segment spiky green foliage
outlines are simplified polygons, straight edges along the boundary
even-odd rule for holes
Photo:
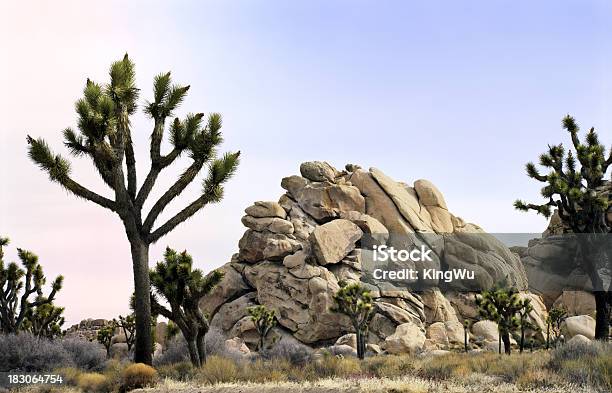
[[[157,263],[154,269],[150,270],[150,279],[154,291],[151,296],[152,311],[165,317],[172,321],[178,326],[187,342],[192,364],[197,367],[206,362],[205,336],[209,329],[209,319],[202,311],[199,306],[201,299],[212,291],[223,278],[223,272],[216,270],[205,276],[200,269],[194,269],[192,257],[185,251],[179,253],[167,246],[164,256],[164,260]],[[158,296],[162,298],[169,305],[169,309],[160,303]]]
[[[539,162],[549,173],[541,173],[533,163],[527,163],[526,168],[528,176],[545,184],[540,193],[548,201],[543,204],[526,203],[520,200],[515,201],[514,206],[519,210],[526,211],[533,210],[547,217],[551,216],[551,209],[555,208],[563,224],[569,231],[580,235],[577,239],[581,257],[580,264],[591,280],[596,302],[596,339],[607,339],[612,315],[612,283],[607,284],[601,274],[602,268],[612,269],[612,248],[610,238],[612,231],[612,222],[607,215],[608,210],[612,204],[612,196],[606,196],[600,190],[605,183],[608,170],[612,165],[612,147],[607,153],[594,128],[589,129],[582,141],[579,136],[579,127],[573,117],[568,115],[562,119],[562,126],[570,135],[573,150],[566,151],[562,144],[549,146],[548,151],[540,156]]]
[[[367,338],[369,331],[369,325],[376,313],[376,309],[370,291],[358,283],[353,283],[349,284],[341,283],[342,285],[338,292],[333,297],[335,304],[331,310],[334,312],[341,313],[348,316],[355,331],[357,339],[357,350],[359,359],[364,359],[366,350]]]
[[[234,175],[239,163],[240,151],[217,156],[217,150],[223,139],[220,131],[222,123],[220,114],[212,113],[206,117],[201,113],[187,115],[183,118],[173,117],[176,109],[184,102],[190,87],[174,83],[169,72],[159,74],[154,78],[152,100],[145,103],[143,109],[153,122],[149,148],[151,165],[140,187],[137,180],[136,159],[133,145],[131,117],[136,111],[140,92],[135,83],[135,65],[127,55],[112,64],[109,71],[109,82],[103,85],[87,79],[82,96],[74,105],[77,116],[76,129],[67,128],[63,131],[64,145],[72,155],[88,157],[110,191],[110,198],[83,186],[73,179],[69,161],[60,155],[53,153],[46,141],[28,136],[29,156],[51,179],[79,198],[86,199],[114,212],[120,217],[131,245],[137,301],[135,305],[137,336],[135,347],[135,361],[150,364],[152,360],[149,342],[152,336],[149,325],[150,313],[148,271],[148,252],[150,244],[154,243],[209,204],[222,200],[224,184]],[[142,211],[160,174],[181,156],[186,156],[191,162],[178,178],[152,205],[148,212]],[[156,223],[162,212],[206,169],[208,173],[202,181],[201,194],[163,223]],[[166,133],[172,148],[165,155],[160,149]]]
[[[501,282],[488,290],[483,291],[480,295],[476,297],[476,302],[480,317],[497,323],[499,332],[499,351],[501,354],[501,342],[503,341],[506,354],[511,354],[510,339],[511,333],[519,327],[519,319],[517,315],[525,305],[521,300],[518,291],[514,288],[507,286],[505,282]]]
[[[270,309],[263,305],[258,305],[256,306],[250,307],[247,309],[250,316],[254,324],[259,336],[258,347],[256,348],[260,351],[265,349],[265,341],[268,335],[277,322],[276,320],[275,311]]]
[[[546,343],[546,348],[549,349],[551,344],[555,347],[561,335],[561,325],[568,315],[566,310],[561,307],[554,307],[549,310],[548,315],[546,319],[547,326]]]
[[[99,329],[96,337],[98,342],[102,344],[105,348],[107,353],[107,357],[110,357],[110,350],[112,343],[112,338],[116,329],[116,325],[112,322],[108,323]]]
[[[10,241],[6,238],[0,238],[0,331],[4,333],[16,333],[24,330],[28,330],[40,336],[50,334],[57,329],[53,326],[63,323],[62,313],[64,308],[56,307],[53,304],[57,292],[61,290],[63,282],[63,276],[58,276],[51,284],[51,289],[48,296],[44,296],[43,292],[46,281],[45,275],[36,255],[28,250],[18,249],[18,254],[22,267],[13,262],[5,266],[3,249]]]
[[[121,315],[118,316],[119,320],[113,319],[113,324],[122,331],[125,337],[129,353],[135,341],[136,333],[136,323],[134,314],[133,313],[124,317]]]
[[[65,309],[62,307],[58,307],[50,303],[44,303],[28,309],[23,325],[23,330],[31,332],[35,337],[43,337],[51,339],[64,336],[63,335],[62,327],[65,321],[63,314]]]

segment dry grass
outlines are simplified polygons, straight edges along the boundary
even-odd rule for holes
[[[206,365],[198,370],[185,362],[158,367],[161,383],[145,391],[153,393],[177,392],[188,393],[238,392],[243,393],[318,393],[345,392],[384,393],[454,392],[458,393],[479,392],[566,392],[579,393],[612,392],[612,345],[598,343],[591,346],[566,346],[555,351],[505,355],[490,353],[465,354],[457,353],[440,356],[377,356],[360,361],[355,358],[340,358],[329,354],[300,365],[293,364],[288,358],[261,359],[237,362],[233,359],[215,356],[210,357]],[[126,385],[125,378],[127,369],[142,369],[143,365],[127,365],[112,361],[101,374],[85,373],[74,369],[62,369],[67,385],[82,387],[81,391],[102,392],[119,391],[153,382],[155,373],[147,368],[148,382]],[[48,393],[56,390],[32,390],[26,392]]]

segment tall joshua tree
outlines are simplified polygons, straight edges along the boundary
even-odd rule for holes
[[[33,327],[36,333],[45,329],[52,323],[60,321],[63,308],[56,307],[52,304],[57,292],[61,289],[63,282],[63,276],[59,276],[51,283],[51,290],[48,296],[43,296],[43,288],[46,283],[46,278],[36,255],[29,251],[18,249],[18,256],[24,269],[20,268],[15,262],[4,266],[2,246],[9,244],[8,239],[0,238],[0,330],[4,333],[16,333],[22,330],[29,330]],[[37,317],[46,317],[43,321]]]
[[[185,251],[179,253],[167,247],[164,257],[164,261],[158,262],[150,272],[151,283],[156,292],[151,294],[151,300],[153,312],[163,316],[174,322],[178,326],[187,342],[191,361],[194,366],[198,367],[206,362],[205,336],[209,329],[209,320],[199,307],[200,300],[206,295],[210,293],[223,277],[223,273],[216,270],[205,277],[201,270],[192,268],[192,257]],[[164,298],[169,305],[169,309],[159,303],[156,294]]]
[[[113,63],[110,68],[110,83],[103,85],[87,80],[82,98],[76,102],[78,132],[69,127],[63,131],[64,143],[72,155],[90,157],[95,169],[110,190],[111,197],[106,197],[83,186],[72,178],[69,161],[59,155],[55,155],[44,140],[28,136],[29,156],[51,179],[76,196],[92,202],[118,215],[124,226],[131,249],[136,300],[135,304],[136,326],[135,361],[151,364],[150,288],[148,259],[150,246],[208,204],[220,201],[223,195],[223,185],[237,169],[240,152],[228,153],[216,159],[216,148],[221,142],[221,115],[212,112],[205,121],[202,113],[187,115],[184,119],[175,118],[167,124],[168,120],[187,95],[189,87],[172,83],[170,72],[159,74],[153,80],[153,99],[145,103],[143,109],[153,122],[150,138],[150,168],[142,185],[138,188],[136,164],[130,118],[136,112],[139,90],[136,86],[134,64],[127,55],[121,60]],[[152,206],[147,214],[143,208],[161,172],[186,153],[192,162]],[[203,180],[202,194],[159,226],[155,227],[158,217],[172,201],[184,191],[206,165],[209,175]],[[172,148],[166,155],[161,152],[161,142],[168,131]]]
[[[548,170],[548,174],[542,174],[531,161],[526,166],[527,176],[545,184],[541,192],[547,202],[542,204],[532,204],[517,200],[514,205],[518,209],[524,211],[534,210],[548,218],[551,214],[551,208],[556,208],[562,222],[573,234],[581,234],[576,237],[579,248],[580,261],[592,284],[596,303],[596,327],[595,338],[606,339],[608,335],[612,304],[612,289],[609,284],[606,288],[600,270],[607,259],[608,269],[612,269],[612,222],[607,214],[611,202],[601,194],[601,189],[605,182],[606,173],[612,165],[612,149],[607,153],[594,128],[590,128],[583,143],[578,136],[579,128],[573,117],[568,115],[562,120],[563,128],[569,132],[575,154],[571,150],[567,152],[562,144],[549,146],[548,151],[540,156],[540,165]]]
[[[369,325],[376,313],[376,311],[370,291],[365,288],[358,283],[352,283],[350,284],[342,285],[338,292],[333,297],[336,304],[332,309],[332,311],[347,315],[350,319],[356,334],[357,342],[358,359],[364,359],[366,350],[367,338],[369,330]]]

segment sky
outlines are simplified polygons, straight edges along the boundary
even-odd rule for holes
[[[517,198],[539,202],[539,185],[524,176],[524,163],[536,159],[548,144],[570,141],[560,126],[563,115],[573,114],[584,129],[595,126],[604,142],[612,139],[612,3],[605,1],[372,1],[240,1],[96,1],[29,1],[0,3],[0,200],[0,234],[12,238],[5,260],[16,260],[16,246],[37,253],[50,281],[61,272],[66,281],[56,303],[66,307],[67,326],[86,318],[111,318],[126,312],[133,284],[129,246],[120,220],[109,211],[70,195],[28,161],[26,135],[45,138],[54,150],[68,156],[62,145],[61,130],[75,124],[74,102],[80,97],[86,78],[105,84],[110,63],[127,53],[135,62],[142,102],[152,97],[152,79],[157,73],[171,71],[175,82],[192,85],[187,98],[176,114],[221,112],[225,142],[220,151],[242,150],[242,161],[237,174],[226,186],[225,200],[202,211],[150,248],[150,263],[160,260],[165,246],[190,251],[198,268],[208,271],[229,261],[245,228],[239,222],[245,208],[257,200],[277,200],[282,193],[280,179],[298,172],[302,161],[325,160],[341,169],[346,163],[378,168],[399,181],[431,180],[445,195],[450,211],[494,233],[539,233],[547,226],[543,217],[514,211],[511,203]],[[132,120],[140,181],[148,169],[148,143],[152,124],[140,111]],[[74,178],[98,192],[110,195],[86,159],[71,158]],[[150,200],[155,200],[189,162],[185,158],[162,176]],[[160,217],[160,223],[199,194],[199,180]]]

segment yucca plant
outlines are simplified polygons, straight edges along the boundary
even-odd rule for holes
[[[28,136],[29,156],[49,177],[73,195],[92,202],[118,215],[125,229],[131,249],[134,276],[136,332],[134,361],[151,364],[152,360],[151,344],[152,336],[150,321],[151,316],[149,270],[149,247],[207,205],[221,200],[223,196],[223,185],[234,173],[238,165],[240,152],[225,154],[218,159],[216,153],[221,141],[221,115],[212,112],[206,119],[203,113],[189,114],[183,118],[173,117],[175,111],[184,100],[189,90],[188,86],[173,83],[170,72],[159,74],[154,78],[152,100],[144,103],[143,110],[153,123],[150,139],[150,168],[139,188],[131,117],[136,113],[139,90],[136,86],[134,64],[126,53],[123,59],[111,64],[109,84],[99,84],[87,79],[82,97],[76,102],[77,130],[68,127],[63,131],[64,143],[72,155],[88,157],[110,191],[111,197],[107,197],[84,186],[72,178],[70,161],[53,153],[45,141]],[[160,174],[180,157],[187,155],[191,163],[167,190],[152,205],[148,213],[143,209]],[[206,166],[209,174],[203,181],[201,194],[156,228],[158,217],[196,178]],[[172,148],[167,154],[161,152],[161,143],[167,133]]]
[[[344,283],[334,296],[335,306],[331,308],[333,312],[341,313],[348,316],[355,331],[357,340],[357,352],[359,360],[365,358],[367,342],[367,338],[369,331],[369,325],[376,313],[376,309],[370,291],[358,283],[344,284]]]
[[[51,289],[48,295],[44,297],[43,290],[47,280],[36,255],[28,250],[18,249],[18,256],[23,267],[22,269],[14,261],[5,266],[3,247],[9,244],[9,238],[0,238],[0,331],[4,333],[16,333],[20,331],[30,331],[38,336],[47,336],[53,332],[57,334],[57,325],[61,326],[63,322],[62,314],[65,309],[52,305],[57,293],[61,290],[64,278],[60,274],[51,284]]]
[[[193,261],[191,256],[185,251],[179,253],[167,246],[164,256],[164,260],[157,263],[154,269],[150,269],[150,279],[154,291],[151,295],[152,311],[167,318],[177,325],[187,342],[191,362],[195,367],[199,367],[206,362],[205,336],[209,329],[209,317],[202,312],[199,306],[201,299],[212,291],[223,278],[223,273],[216,270],[205,276],[201,270],[193,268]],[[168,308],[160,303],[158,296],[162,297],[170,307]]]
[[[563,128],[569,132],[575,153],[571,150],[567,151],[562,144],[549,146],[548,151],[540,156],[539,162],[549,173],[540,173],[535,164],[531,162],[526,165],[526,172],[529,177],[545,184],[541,191],[542,196],[548,201],[542,204],[526,203],[520,200],[515,201],[514,207],[523,211],[533,210],[549,218],[552,213],[552,208],[556,209],[558,215],[568,232],[579,234],[576,238],[579,249],[581,267],[590,278],[596,303],[596,320],[595,339],[608,339],[612,313],[612,282],[606,282],[604,270],[612,270],[612,220],[610,220],[608,210],[611,205],[612,195],[606,196],[602,191],[608,169],[612,166],[612,147],[608,153],[593,127],[588,131],[583,142],[578,136],[579,128],[574,118],[568,115],[562,121]]]
[[[263,305],[259,305],[257,306],[249,307],[247,310],[254,324],[259,336],[257,350],[261,351],[265,349],[265,342],[267,337],[273,328],[277,323],[274,310],[269,309]]]

